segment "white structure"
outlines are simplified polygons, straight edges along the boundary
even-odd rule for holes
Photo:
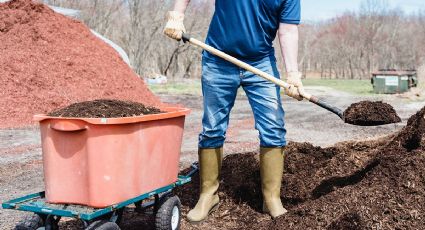
[[[79,18],[80,16],[80,11],[78,10],[65,8],[54,6],[47,5],[49,6],[49,7],[57,13],[58,13],[71,17],[75,18]]]
[[[417,72],[417,76],[419,80],[419,82],[425,82],[425,64],[422,65],[422,66],[418,68]]]
[[[130,66],[130,60],[128,56],[124,50],[119,46],[110,40],[93,30],[90,30],[94,35],[112,47],[120,56],[124,62]],[[77,18],[77,20],[80,16],[80,11],[78,10],[65,8],[47,5],[57,13],[59,13],[70,17]]]

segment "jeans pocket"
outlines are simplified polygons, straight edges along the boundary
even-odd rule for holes
[[[202,66],[202,73],[201,80],[202,84],[211,84],[215,74],[214,73],[210,63],[204,63],[203,61]]]
[[[280,74],[279,70],[277,66],[277,62],[276,61],[272,61],[271,66],[272,67],[271,70],[273,76],[279,79],[280,79]]]
[[[280,79],[280,74],[278,69],[276,60],[273,58],[267,58],[269,59],[265,59],[259,63],[254,66],[255,67],[275,77],[276,78]]]

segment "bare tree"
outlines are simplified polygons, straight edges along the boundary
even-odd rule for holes
[[[313,73],[324,78],[340,78],[349,79],[370,77],[370,72],[382,68],[410,69],[422,66],[425,61],[425,11],[414,15],[405,15],[398,9],[389,9],[385,0],[364,0],[359,13],[347,12],[330,20],[323,22],[300,25],[300,68],[305,73]],[[49,4],[78,9],[82,11],[82,20],[90,27],[117,43],[129,54],[132,66],[139,75],[144,76],[159,74],[165,75],[172,79],[178,79],[184,77],[199,77],[201,70],[201,50],[165,37],[162,33],[166,12],[172,8],[172,0],[44,0]],[[192,0],[191,4],[186,15],[185,23],[187,31],[197,38],[205,38],[214,8],[212,0]],[[279,66],[284,71],[283,61],[280,52],[276,52]]]

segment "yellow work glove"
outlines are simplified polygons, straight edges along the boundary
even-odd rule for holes
[[[164,34],[173,39],[175,39],[179,42],[182,38],[182,34],[186,32],[184,24],[184,14],[180,13],[176,11],[169,11],[167,14],[167,21],[164,30]]]
[[[287,89],[285,93],[289,96],[298,100],[298,101],[302,101],[303,99],[303,98],[300,94],[304,89],[303,90],[303,85],[301,79],[302,74],[299,72],[288,72],[287,75],[287,83],[291,85],[294,85]]]

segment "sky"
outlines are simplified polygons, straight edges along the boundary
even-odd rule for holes
[[[347,11],[354,11],[358,12],[361,4],[365,0],[301,0],[302,8],[302,21],[312,21],[325,20],[341,14]],[[386,0],[390,8],[399,8],[407,14],[416,13],[419,11],[425,11],[425,0]]]

